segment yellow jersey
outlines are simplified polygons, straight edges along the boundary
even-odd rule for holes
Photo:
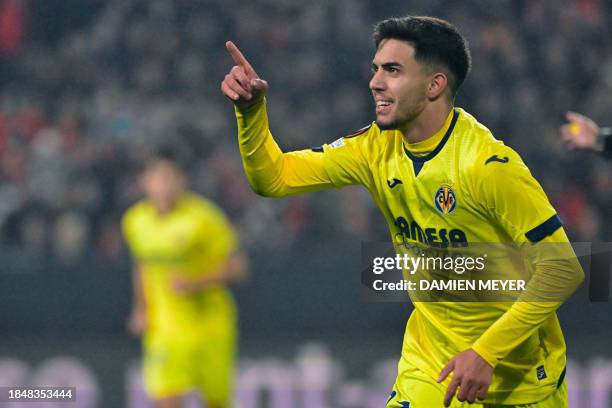
[[[438,133],[420,144],[436,143],[423,153],[418,145],[409,146],[399,131],[381,129],[374,123],[352,134],[317,148],[283,153],[270,134],[265,101],[242,112],[236,109],[239,145],[247,178],[255,191],[262,195],[277,197],[335,187],[360,184],[367,188],[386,220],[394,242],[421,242],[433,247],[474,243],[559,241],[568,242],[560,220],[542,189],[516,152],[494,137],[489,130],[463,109],[453,108]],[[436,379],[444,365],[457,354],[471,347],[495,368],[486,403],[525,404],[543,399],[555,390],[565,366],[565,343],[555,311],[562,302],[537,303],[523,302],[415,302],[415,309],[408,321],[400,366],[414,366]],[[581,268],[574,263],[570,285],[577,286],[582,279]]]
[[[197,341],[201,335],[226,327],[225,322],[234,318],[235,309],[231,295],[225,287],[217,285],[199,293],[186,295],[175,293],[172,287],[172,277],[194,278],[214,273],[237,247],[237,237],[231,225],[220,209],[208,200],[194,194],[184,194],[169,213],[160,215],[148,200],[140,201],[127,210],[122,220],[123,233],[137,266],[141,269],[142,284],[147,309],[148,327],[146,335],[161,339],[180,339]]]

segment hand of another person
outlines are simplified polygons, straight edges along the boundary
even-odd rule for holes
[[[571,149],[592,149],[595,147],[600,130],[597,124],[589,118],[583,115],[573,112],[566,112],[566,119],[570,122],[560,127],[560,136],[568,145]]]

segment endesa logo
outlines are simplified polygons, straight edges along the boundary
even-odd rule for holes
[[[439,229],[430,227],[422,229],[416,221],[410,222],[401,216],[396,218],[394,224],[400,231],[394,235],[395,243],[402,244],[408,241],[426,243],[432,247],[448,248],[450,244],[453,247],[464,247],[468,245],[468,241],[465,232],[459,229],[449,229],[443,228]]]

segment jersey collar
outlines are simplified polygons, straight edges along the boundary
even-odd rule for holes
[[[425,155],[419,156],[412,153],[408,149],[404,143],[403,147],[406,154],[413,162],[418,162],[423,163],[435,157],[442,149],[452,133],[457,120],[459,115],[459,111],[453,108],[452,114],[452,118],[444,135],[441,140],[438,144],[433,151]],[[443,128],[443,130],[446,126],[446,122]]]

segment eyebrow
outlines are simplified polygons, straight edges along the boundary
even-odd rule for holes
[[[400,68],[403,67],[401,63],[394,61],[389,61],[391,62],[387,62],[380,65],[384,69],[396,68]],[[372,62],[372,68],[376,68],[379,66],[374,62]]]

